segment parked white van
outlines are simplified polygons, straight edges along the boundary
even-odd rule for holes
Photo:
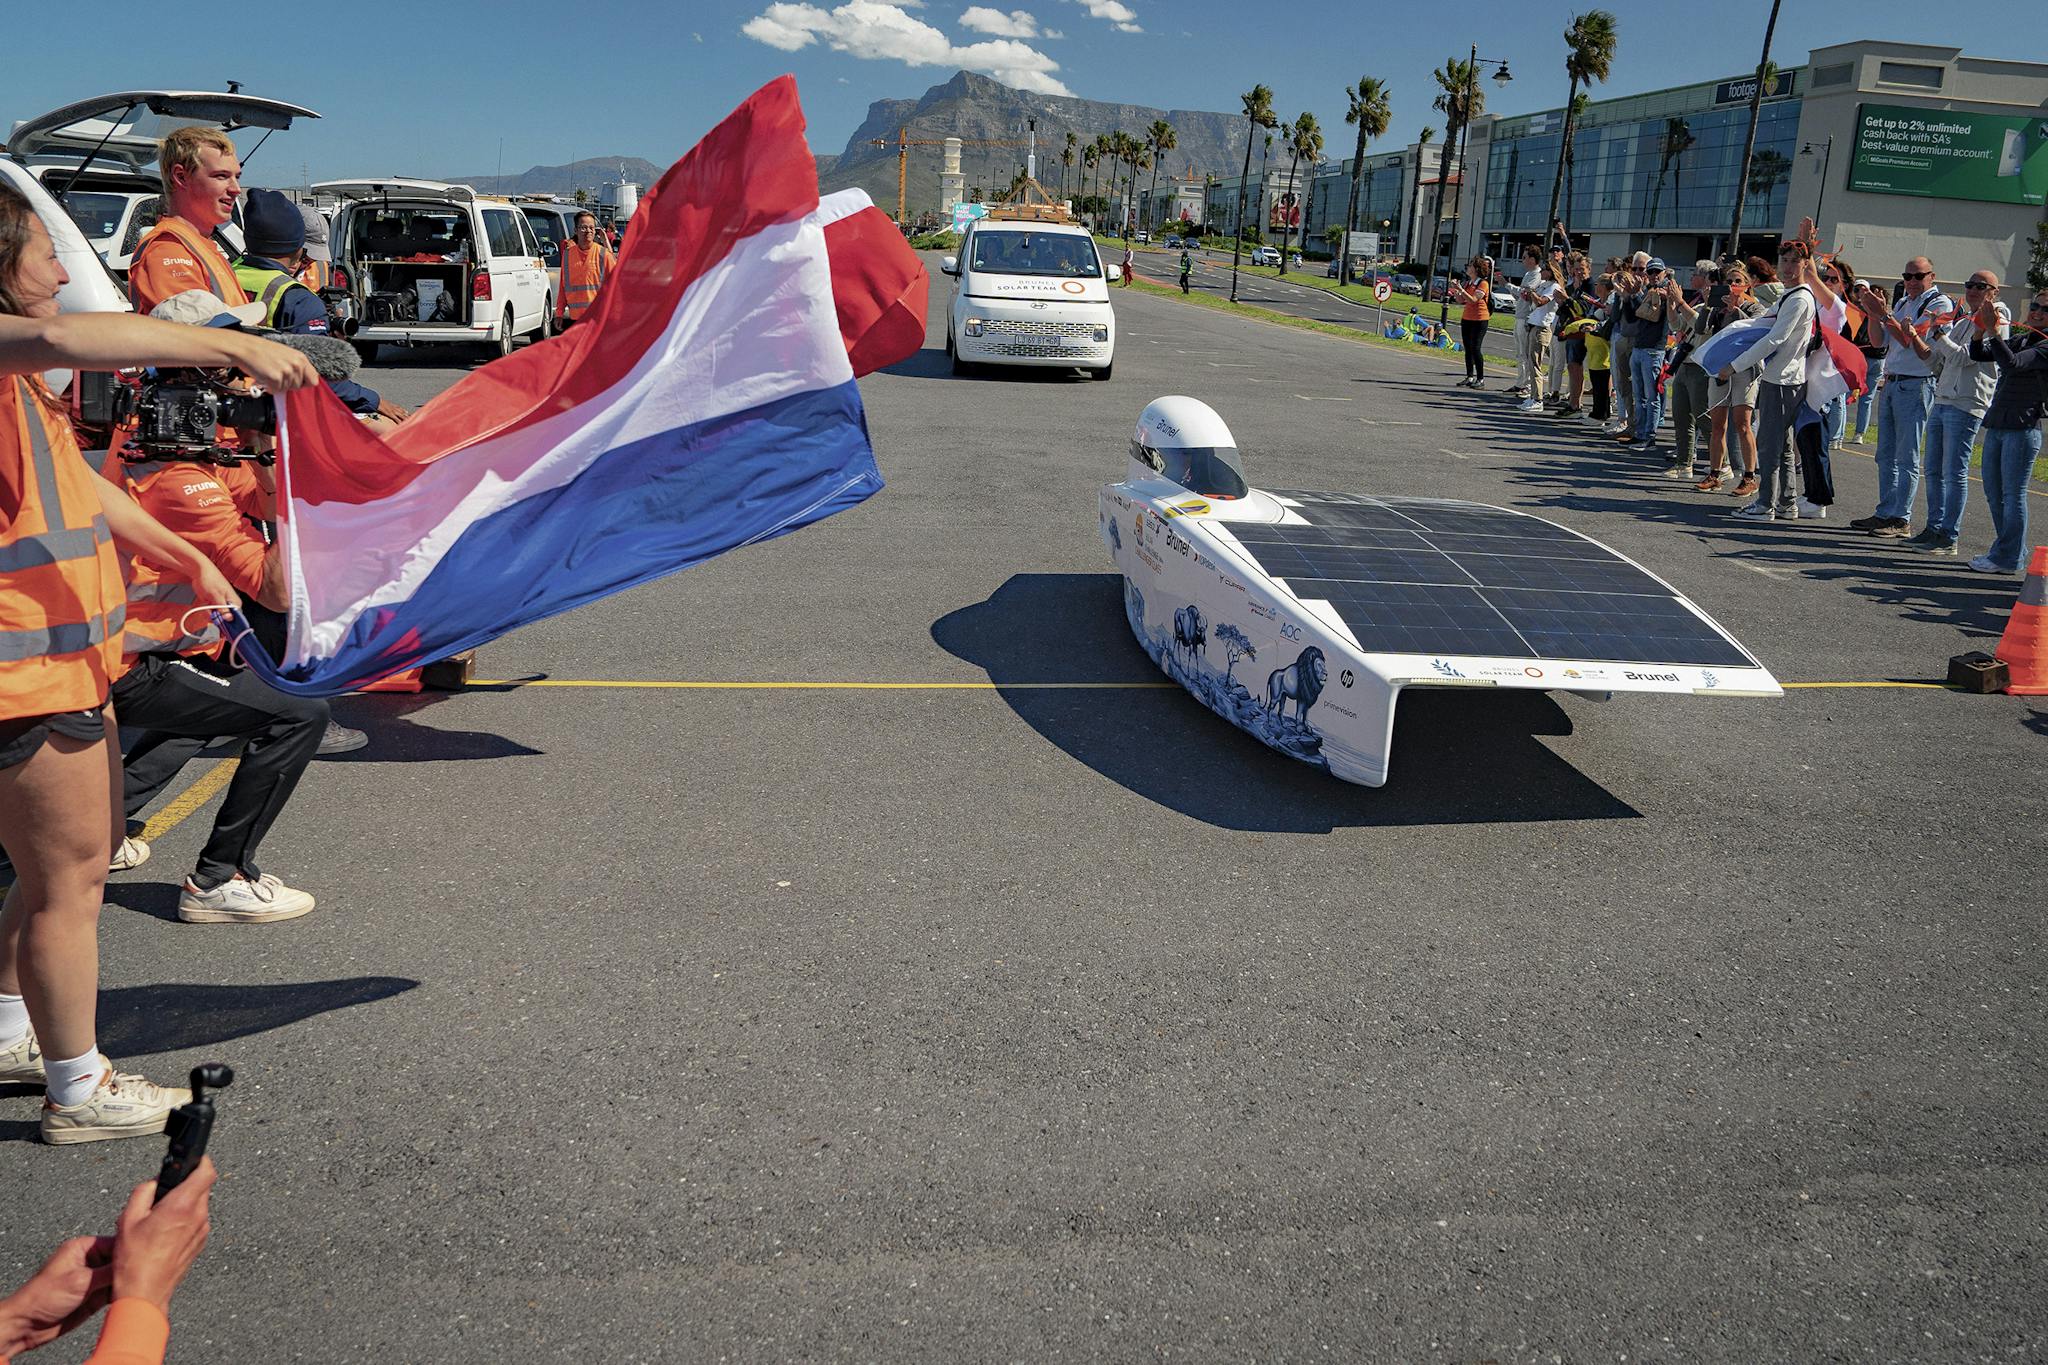
[[[367,362],[380,344],[418,345],[481,342],[500,355],[509,354],[520,336],[543,338],[552,334],[553,297],[542,249],[519,206],[507,199],[478,194],[470,185],[397,179],[320,182],[313,190],[342,200],[329,237],[337,273],[336,284],[355,329],[350,336]]]
[[[970,373],[976,364],[1071,367],[1089,371],[1098,380],[1112,376],[1116,324],[1106,285],[1120,277],[1120,266],[1105,265],[1088,230],[1077,224],[989,216],[970,221],[958,255],[943,258],[941,270],[957,280],[948,319],[947,348],[955,375]]]

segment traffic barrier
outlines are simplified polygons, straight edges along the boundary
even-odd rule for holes
[[[2010,695],[2048,695],[2048,546],[2034,547],[2022,587],[1994,656],[2010,670],[2005,690]]]
[[[357,689],[361,693],[417,693],[423,690],[458,691],[465,687],[473,674],[477,651],[471,649],[438,661],[392,674]]]

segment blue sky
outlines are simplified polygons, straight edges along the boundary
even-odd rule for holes
[[[817,151],[839,151],[874,98],[913,97],[965,65],[1019,86],[1168,108],[1236,109],[1238,94],[1261,81],[1273,87],[1281,114],[1316,113],[1333,152],[1348,154],[1342,88],[1367,74],[1392,82],[1396,122],[1383,146],[1401,145],[1438,117],[1430,108],[1429,71],[1476,40],[1482,57],[1508,58],[1516,79],[1505,90],[1487,89],[1493,111],[1518,114],[1563,103],[1562,33],[1578,5],[1472,0],[1452,5],[1331,6],[1341,17],[1248,23],[1244,15],[1273,9],[1205,0],[815,0],[596,0],[494,0],[489,5],[351,0],[221,41],[241,11],[103,1],[89,6],[32,5],[16,15],[0,70],[0,126],[90,94],[133,88],[221,88],[226,79],[321,111],[323,120],[275,137],[250,167],[251,184],[360,174],[481,175],[505,171],[599,155],[640,155],[665,166],[757,86],[786,71],[797,74]],[[1802,62],[1809,47],[1868,37],[1953,45],[1975,55],[2048,61],[2048,28],[2014,22],[2024,2],[1864,0],[1849,4],[1785,4],[1774,53],[1786,65]],[[1756,61],[1769,0],[1716,4],[1609,0],[1622,34],[1607,93],[1619,95],[1748,71]],[[181,34],[175,18],[188,11],[196,20]]]

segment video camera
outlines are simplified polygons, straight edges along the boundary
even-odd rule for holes
[[[136,462],[171,459],[225,465],[251,460],[266,465],[275,463],[275,455],[221,444],[220,428],[240,428],[274,435],[276,428],[275,408],[270,397],[238,392],[209,372],[189,369],[79,373],[75,383],[78,425],[103,439],[124,459]],[[119,439],[132,428],[132,437]]]

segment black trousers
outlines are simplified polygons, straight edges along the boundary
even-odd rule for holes
[[[1461,319],[1460,324],[1466,369],[1469,377],[1484,381],[1484,370],[1483,343],[1491,327],[1488,322]]]
[[[292,696],[273,689],[251,673],[208,660],[144,654],[112,690],[118,719],[125,725],[145,730],[124,756],[124,808],[131,818],[155,798],[191,758],[218,736],[233,736],[247,743],[196,869],[194,882],[207,889],[241,874],[252,879],[260,875],[254,854],[317,751],[330,717],[326,701]]]

